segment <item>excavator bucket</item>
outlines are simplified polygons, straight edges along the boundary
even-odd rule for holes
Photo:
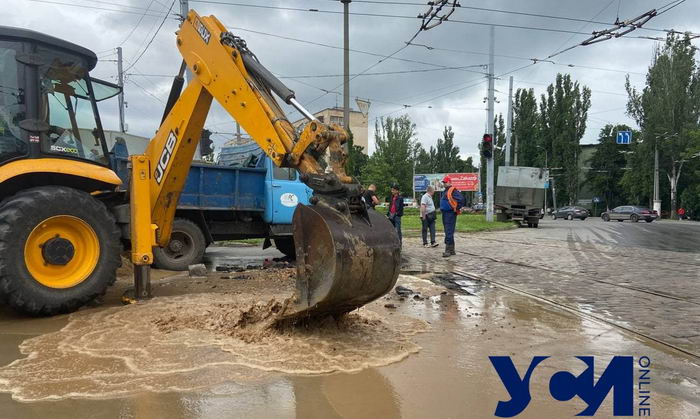
[[[325,204],[313,205],[298,205],[293,216],[293,227],[297,261],[297,293],[295,303],[287,307],[283,317],[291,319],[343,314],[362,306],[389,292],[395,284],[399,273],[401,248],[397,233],[387,218],[371,210],[361,214],[339,211]]]

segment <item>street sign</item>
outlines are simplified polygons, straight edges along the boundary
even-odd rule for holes
[[[617,134],[616,140],[616,144],[620,144],[624,145],[631,144],[632,135],[631,131],[618,131]]]
[[[431,180],[425,175],[415,175],[414,178],[413,187],[414,185],[414,191],[419,192],[424,192],[426,191],[428,186],[431,184]]]
[[[599,197],[593,197],[592,200],[593,203],[599,203],[601,202],[601,198]]]
[[[414,190],[417,192],[425,192],[428,186],[433,186],[436,191],[444,191],[442,180],[446,174],[442,173],[438,173],[436,174],[416,174],[414,177]],[[479,173],[449,173],[448,175],[451,179],[454,187],[461,191],[477,191],[479,182]]]

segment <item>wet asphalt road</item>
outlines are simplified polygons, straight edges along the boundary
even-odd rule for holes
[[[673,221],[663,220],[650,223],[642,222],[634,223],[627,221],[621,222],[615,221],[605,222],[598,218],[589,218],[583,221],[579,220],[570,221],[561,219],[555,220],[546,218],[541,221],[540,231],[531,235],[547,237],[553,239],[622,247],[637,247],[646,249],[682,252],[700,253],[700,223],[687,221]]]
[[[585,406],[578,399],[560,404],[547,395],[550,372],[572,368],[574,356],[591,355],[605,360],[614,355],[650,356],[654,361],[653,404],[657,417],[692,418],[700,414],[700,355],[700,331],[700,290],[697,284],[700,265],[699,224],[671,222],[637,223],[605,223],[600,220],[572,221],[545,219],[539,229],[515,229],[501,232],[458,235],[457,257],[441,259],[442,247],[424,250],[416,237],[404,239],[405,270],[426,279],[425,289],[432,289],[431,273],[439,273],[452,282],[464,289],[443,293],[443,288],[423,292],[425,299],[399,299],[394,291],[368,308],[388,319],[401,315],[424,320],[430,325],[429,331],[413,337],[422,350],[399,362],[355,372],[313,375],[272,373],[251,370],[251,379],[243,381],[230,380],[214,387],[193,387],[190,381],[175,382],[169,392],[153,392],[151,384],[134,382],[132,391],[121,397],[99,397],[100,380],[84,388],[94,399],[77,396],[46,401],[20,402],[13,389],[0,393],[0,417],[108,418],[171,417],[203,418],[232,417],[346,418],[351,417],[492,417],[497,402],[510,398],[488,360],[488,355],[510,355],[519,366],[534,356],[550,355],[550,363],[532,377],[532,403],[519,418],[572,417]],[[57,331],[68,324],[70,315],[45,319],[28,319],[0,309],[0,367],[27,356],[18,347],[26,339]],[[275,249],[214,247],[208,250],[205,262],[211,269],[218,265],[255,263],[281,256]],[[448,273],[459,270],[477,274],[482,280],[454,280]],[[420,290],[419,277],[401,277],[400,284]],[[611,402],[609,396],[597,416],[611,417]],[[204,347],[199,362],[204,365],[209,353]],[[79,365],[60,365],[56,368],[83,368]],[[510,287],[493,286],[490,279]],[[201,375],[212,373],[202,366]],[[110,309],[108,304],[95,310]],[[579,316],[580,311],[594,316]]]

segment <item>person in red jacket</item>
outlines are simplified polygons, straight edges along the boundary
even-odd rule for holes
[[[394,183],[391,187],[391,196],[389,202],[389,208],[387,216],[394,226],[398,234],[400,242],[402,242],[401,219],[403,215],[404,209],[404,202],[403,197],[400,193],[399,185]]]

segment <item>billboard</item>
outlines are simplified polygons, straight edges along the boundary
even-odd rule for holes
[[[449,175],[452,180],[452,185],[461,191],[477,191],[479,183],[479,173],[449,173]],[[441,181],[445,175],[444,173],[440,174],[418,174],[414,176],[414,190],[417,192],[425,192],[428,186],[433,186],[436,191],[443,191],[444,189]]]

